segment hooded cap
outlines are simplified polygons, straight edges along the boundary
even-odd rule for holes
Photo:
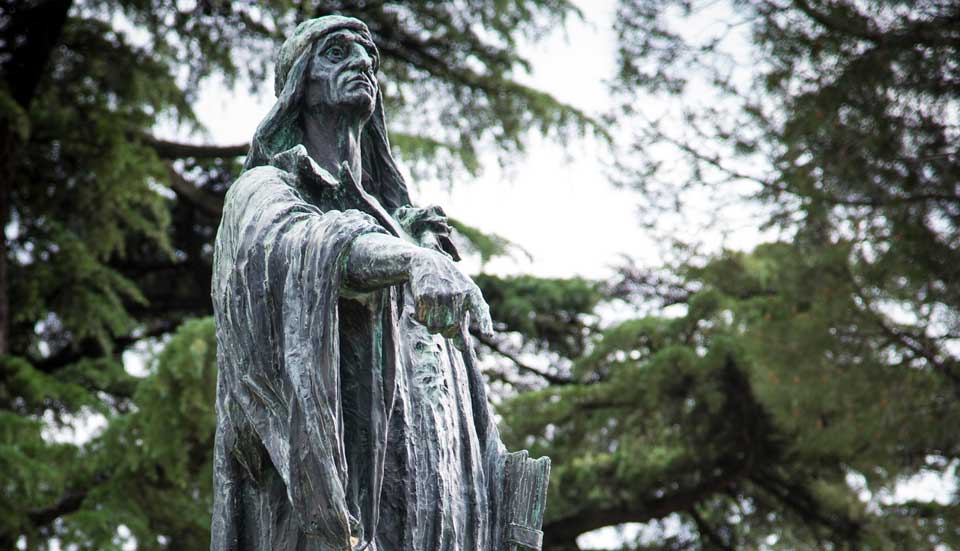
[[[314,44],[326,35],[339,30],[350,30],[361,36],[374,53],[375,59],[380,60],[370,32],[362,21],[354,18],[332,15],[309,20],[300,24],[280,48],[276,65],[275,88],[277,103],[256,129],[243,170],[272,163],[273,157],[304,143],[300,119],[302,112],[306,76]],[[363,130],[361,139],[362,175],[356,175],[366,191],[376,197],[389,212],[410,203],[406,184],[393,159],[387,134],[382,95],[378,89],[374,111]]]
[[[374,51],[376,57],[380,58],[369,30],[363,22],[355,18],[333,15],[305,21],[297,26],[293,33],[284,43],[279,52],[275,70],[275,95],[279,98],[284,88],[290,71],[293,67],[297,59],[319,39],[326,34],[343,29],[354,31],[367,40]]]

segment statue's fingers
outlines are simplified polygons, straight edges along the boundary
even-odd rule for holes
[[[493,336],[494,329],[489,307],[483,298],[481,293],[478,288],[471,296],[469,309],[473,317],[476,320],[480,333],[486,336]]]
[[[452,240],[446,235],[437,235],[437,242],[443,252],[449,256],[455,262],[462,260],[458,250]]]
[[[461,351],[466,351],[468,346],[467,338],[470,314],[469,311],[465,315],[461,327],[457,328],[456,335],[450,338],[451,342],[453,343],[454,347]]]
[[[441,333],[445,327],[444,318],[446,317],[444,309],[439,301],[434,301],[429,310],[426,322],[426,326],[431,333]]]
[[[444,334],[451,326],[455,326],[457,318],[453,314],[453,306],[451,298],[445,295],[428,294],[421,297],[418,301],[417,312],[420,314],[415,316],[415,320],[419,322],[426,327],[429,332],[435,334]]]
[[[439,333],[444,337],[448,339],[454,340],[458,339],[460,335],[460,331],[459,324],[455,325],[446,327]]]
[[[430,302],[429,297],[422,295],[415,298],[415,306],[413,316],[414,320],[425,326],[427,325],[427,321],[430,315],[431,307],[429,303]]]
[[[445,327],[443,328],[442,335],[447,338],[455,338],[460,332],[460,327],[464,322],[465,311],[467,310],[466,297],[459,295],[452,295],[447,310],[448,318],[445,319]]]
[[[428,294],[420,297],[417,301],[417,306],[414,319],[426,328],[432,333],[438,333],[442,328],[442,308],[437,297]]]

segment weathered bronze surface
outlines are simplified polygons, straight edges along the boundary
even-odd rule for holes
[[[357,19],[331,16],[303,22],[280,49],[276,73],[277,104],[256,130],[243,173],[228,192],[216,242],[212,291],[217,327],[219,374],[212,551],[308,551],[470,551],[538,549],[550,461],[506,452],[493,419],[467,330],[470,319],[481,332],[493,331],[486,303],[476,285],[453,266],[457,256],[442,209],[412,207],[405,183],[391,155],[377,78],[378,52],[365,25]]]

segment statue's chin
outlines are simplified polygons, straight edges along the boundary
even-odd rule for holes
[[[375,109],[375,99],[371,94],[365,91],[356,91],[346,95],[340,103],[339,107],[343,109],[347,110],[360,117],[365,121],[369,119],[372,115]]]

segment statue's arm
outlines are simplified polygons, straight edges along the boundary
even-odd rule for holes
[[[398,238],[386,234],[370,233],[356,237],[350,248],[346,265],[346,284],[350,289],[362,292],[371,291],[381,288],[406,282],[410,276],[411,263],[419,248]]]
[[[345,282],[348,288],[363,292],[398,284],[409,282],[415,305],[414,319],[426,326],[430,331],[452,337],[456,335],[469,313],[484,333],[492,333],[493,329],[488,307],[479,289],[472,280],[457,269],[450,257],[442,253],[414,245],[396,237],[375,233],[369,233],[357,237],[351,244],[346,263]]]

